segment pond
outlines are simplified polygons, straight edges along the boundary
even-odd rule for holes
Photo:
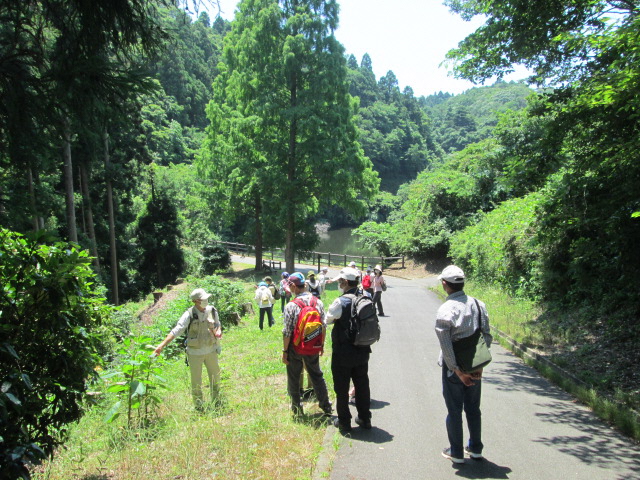
[[[376,251],[373,251],[364,247],[357,241],[357,237],[352,234],[352,228],[342,228],[340,229],[319,232],[320,242],[316,249],[319,252],[326,252],[339,254],[367,256],[374,256],[378,255]]]

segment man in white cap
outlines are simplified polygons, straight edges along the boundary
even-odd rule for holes
[[[220,378],[220,370],[218,362],[218,355],[220,348],[220,340],[222,333],[217,311],[213,305],[208,302],[211,295],[201,288],[193,290],[190,296],[194,306],[185,311],[176,325],[162,342],[155,350],[154,354],[159,355],[166,346],[174,339],[182,334],[186,329],[187,333],[187,359],[190,369],[192,393],[197,410],[202,410],[204,405],[202,387],[202,366],[206,367],[211,393],[212,400],[216,399],[218,394]]]
[[[351,415],[349,407],[349,385],[352,380],[355,388],[355,403],[358,414],[355,420],[356,424],[365,429],[371,429],[370,394],[368,371],[368,364],[371,351],[370,346],[356,346],[351,343],[348,334],[350,322],[352,303],[356,294],[358,285],[358,273],[354,268],[346,267],[340,271],[337,279],[339,288],[343,295],[337,298],[330,306],[326,318],[327,324],[336,323],[331,333],[332,343],[332,357],[331,364],[336,400],[336,409],[338,417],[334,421],[334,425],[343,433],[351,431]]]
[[[443,394],[448,412],[446,426],[450,445],[441,454],[455,463],[464,463],[464,451],[473,459],[482,460],[483,444],[481,440],[481,414],[480,407],[482,370],[469,374],[462,371],[457,364],[452,344],[461,339],[473,335],[479,325],[487,346],[491,345],[492,339],[487,311],[484,303],[463,293],[465,274],[458,266],[450,265],[444,269],[439,278],[448,296],[437,312],[435,329],[441,348],[439,363],[442,367]],[[462,415],[463,409],[466,415],[469,434],[469,441],[463,450],[463,432]]]

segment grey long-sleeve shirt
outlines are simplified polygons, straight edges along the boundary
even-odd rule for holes
[[[478,326],[478,309],[474,298],[466,295],[463,291],[451,293],[437,311],[435,330],[441,346],[441,350],[438,362],[441,366],[445,364],[450,371],[458,369],[452,343],[473,334]],[[482,301],[478,300],[480,308],[480,316],[482,323],[481,330],[484,336],[486,344],[490,347],[492,340],[488,315],[486,306]]]

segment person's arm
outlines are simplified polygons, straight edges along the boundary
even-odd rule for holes
[[[175,337],[172,333],[169,333],[158,347],[154,350],[154,355],[159,356],[162,351]]]
[[[329,308],[326,317],[326,324],[328,325],[333,323],[342,316],[342,304],[339,296],[332,303]]]
[[[288,348],[290,343],[291,337],[287,336],[283,336],[283,343],[282,358],[282,362],[287,366],[289,362],[288,357]]]
[[[221,322],[220,322],[217,310],[216,308],[212,306],[212,311],[211,311],[214,321],[214,328],[213,332],[214,334],[217,338],[221,338],[222,336]]]
[[[289,362],[288,357],[288,350],[295,325],[297,309],[298,307],[290,303],[285,307],[284,314],[284,326],[282,331],[283,335],[283,339],[282,362],[287,366]]]

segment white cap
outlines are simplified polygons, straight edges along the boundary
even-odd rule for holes
[[[200,288],[197,289],[193,290],[190,295],[191,300],[193,301],[207,299],[212,295],[207,293],[204,289]]]
[[[344,267],[340,272],[337,278],[338,279],[344,279],[350,281],[355,281],[358,277],[358,273],[354,268],[348,267]]]
[[[351,261],[349,264],[349,267],[355,268],[356,267],[356,263],[355,261]]]
[[[444,280],[450,283],[455,284],[465,283],[465,275],[462,269],[454,265],[450,265],[445,268],[442,272],[438,278],[440,280]]]

